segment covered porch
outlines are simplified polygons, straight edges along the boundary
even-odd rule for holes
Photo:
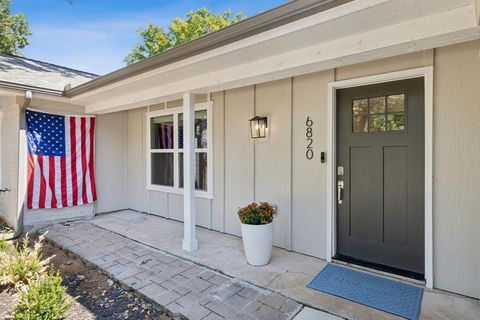
[[[244,257],[242,243],[240,238],[204,228],[196,227],[200,246],[197,251],[190,252],[182,249],[183,223],[169,219],[164,218],[131,210],[124,210],[101,215],[90,221],[93,225],[112,232],[139,243],[162,251],[233,278],[273,292],[295,301],[306,307],[310,307],[327,313],[323,319],[332,315],[348,319],[401,319],[396,316],[305,287],[323,267],[328,263],[324,260],[274,247],[271,263],[262,267],[254,267],[247,264]],[[420,319],[475,319],[480,312],[480,306],[477,300],[468,298],[443,291],[425,289],[421,310]]]

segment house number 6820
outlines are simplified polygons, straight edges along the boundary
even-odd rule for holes
[[[306,138],[307,144],[306,153],[306,157],[309,161],[310,160],[312,159],[314,155],[313,146],[313,132],[312,130],[313,122],[310,118],[309,115],[306,120]]]

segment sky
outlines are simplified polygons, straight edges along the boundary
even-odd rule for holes
[[[33,35],[29,37],[29,45],[21,51],[27,57],[101,75],[105,74],[125,66],[124,58],[140,39],[135,30],[144,27],[150,22],[166,28],[174,17],[184,17],[188,11],[206,7],[214,12],[222,12],[230,8],[234,13],[242,12],[249,17],[286,2],[285,0],[178,0],[174,1],[156,0],[40,0],[13,0],[12,13],[21,12],[25,14]]]

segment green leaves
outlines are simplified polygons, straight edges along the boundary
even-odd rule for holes
[[[149,23],[144,30],[138,29],[137,31],[142,39],[142,43],[136,45],[125,59],[125,62],[129,65],[170,49],[225,27],[244,18],[244,14],[240,13],[233,16],[230,10],[220,13],[212,13],[206,8],[202,8],[194,11],[187,12],[186,19],[180,18],[175,18],[169,26],[167,32],[160,26]]]
[[[20,49],[24,48],[28,43],[27,37],[32,34],[29,28],[27,20],[24,14],[20,13],[13,15],[10,13],[11,0],[0,0],[0,52],[3,53],[15,55],[21,55]]]
[[[66,294],[66,288],[61,285],[62,279],[57,273],[50,272],[39,276],[30,282],[28,286],[23,286],[20,291],[20,298],[18,303],[15,308],[15,319],[22,320],[58,320],[63,319],[70,309],[72,302],[70,298]]]

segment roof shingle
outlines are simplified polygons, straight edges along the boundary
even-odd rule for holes
[[[62,91],[67,84],[71,84],[72,86],[76,86],[99,77],[94,74],[35,60],[0,53],[0,81],[8,82],[23,85]]]

